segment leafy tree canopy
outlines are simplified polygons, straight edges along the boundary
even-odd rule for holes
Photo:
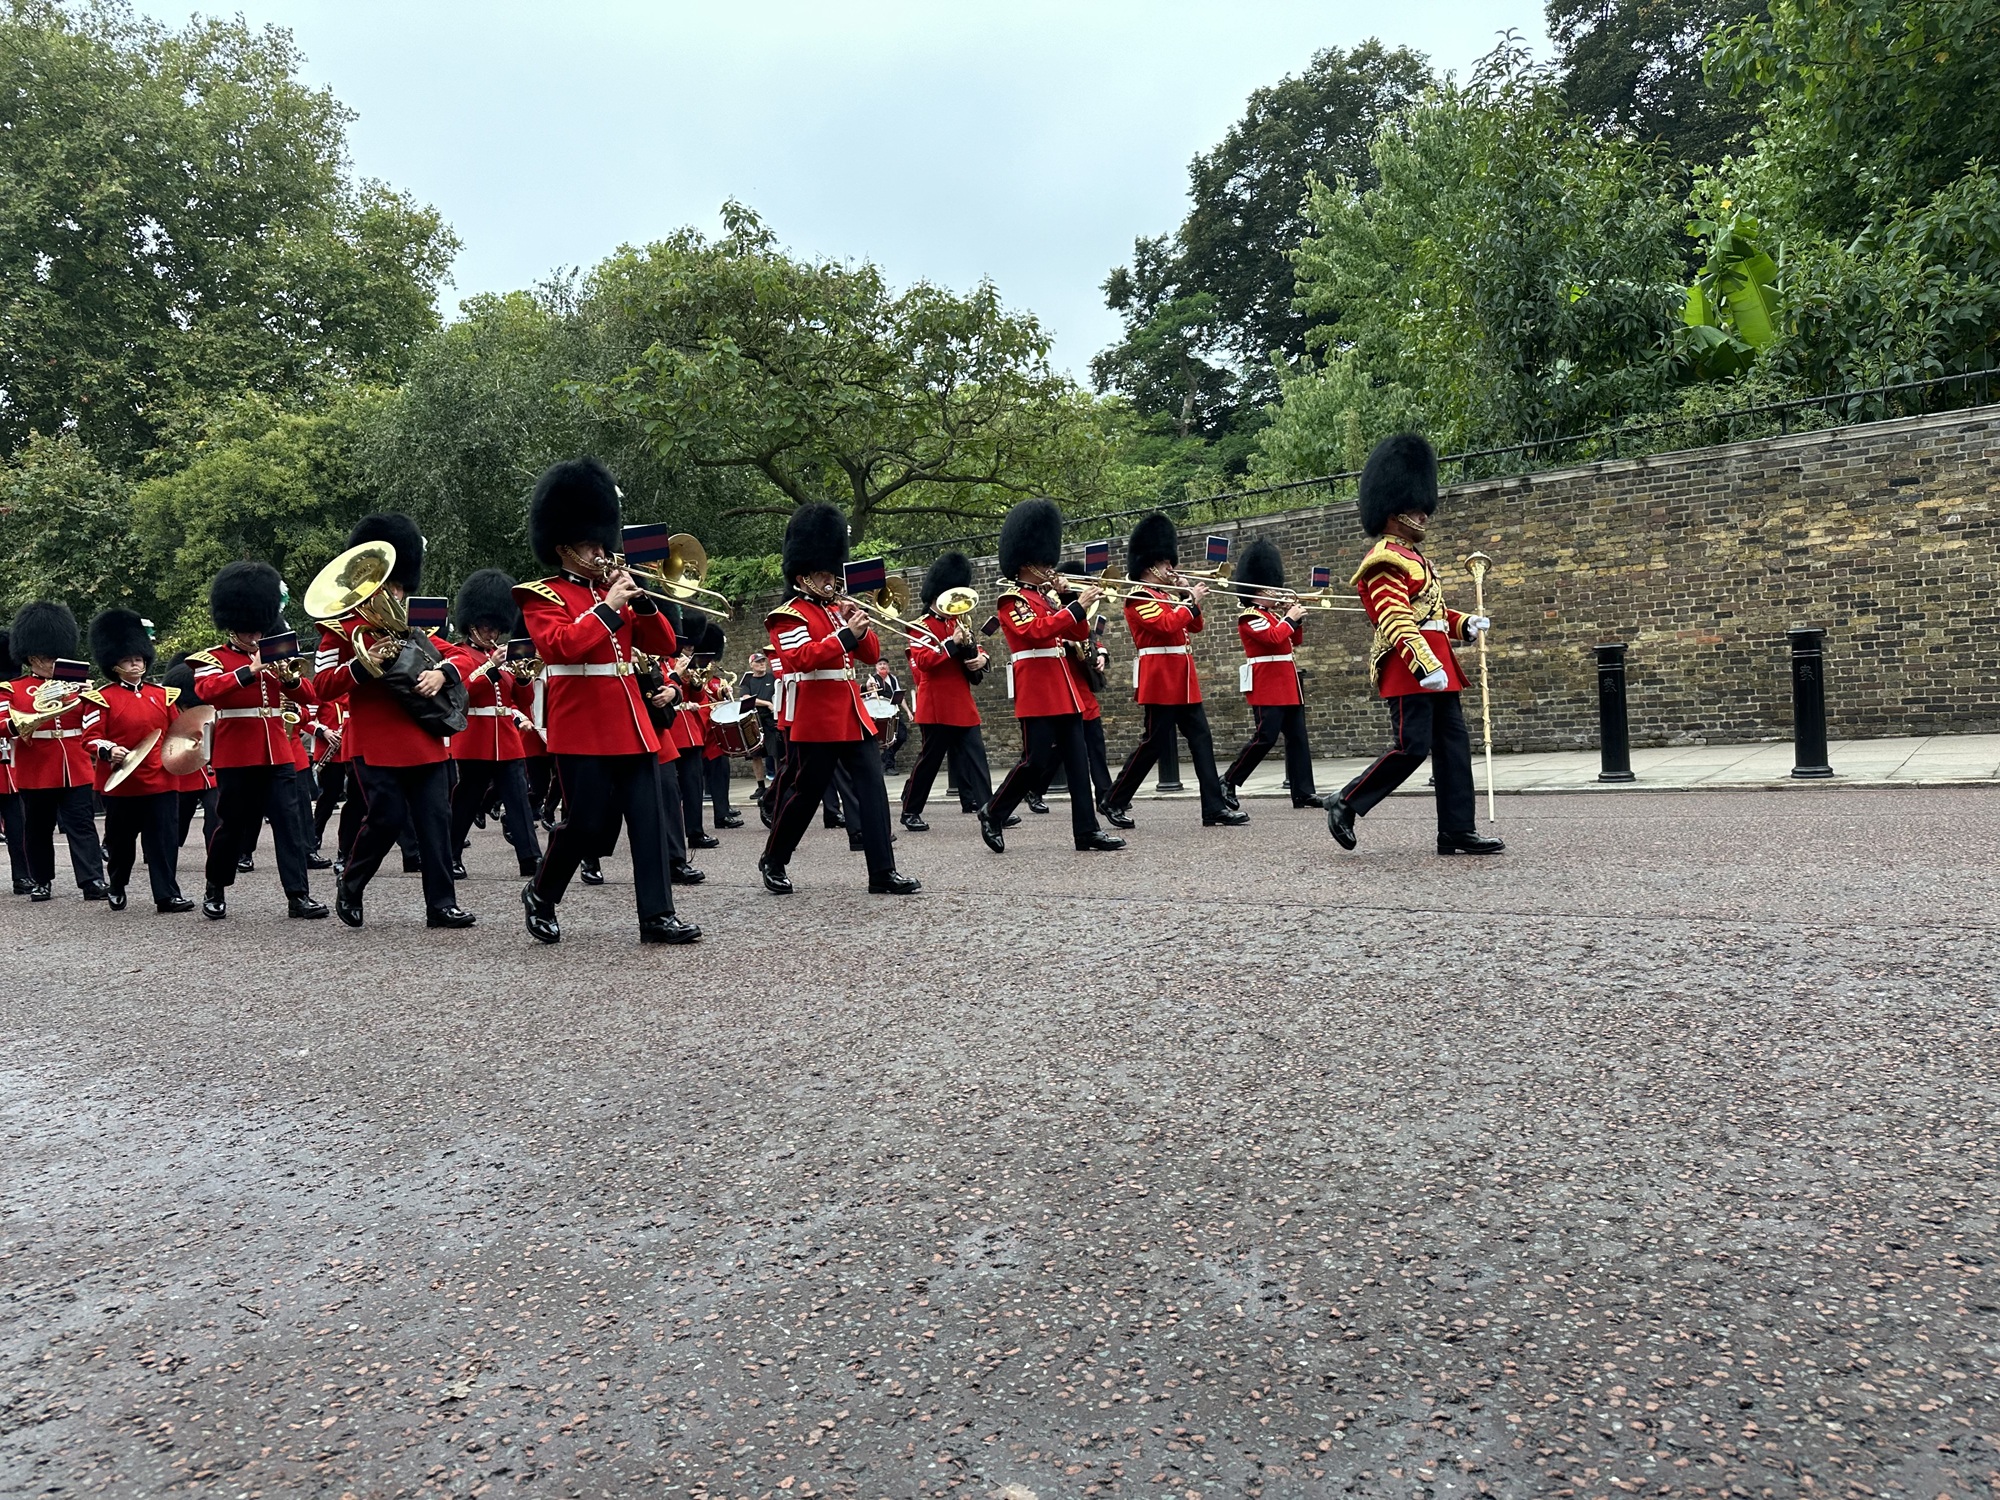
[[[1547,28],[1556,50],[1562,89],[1572,108],[1602,129],[1663,143],[1674,158],[1687,165],[1712,165],[1745,140],[1756,119],[1755,104],[1762,90],[1735,91],[1704,76],[1704,61],[1710,38],[1718,29],[1765,15],[1765,0],[1549,0],[1546,9]]]
[[[767,499],[749,508],[779,516],[806,500],[829,499],[847,510],[856,539],[878,523],[896,522],[895,534],[993,519],[1024,494],[1047,494],[1075,503],[1100,489],[1110,454],[1088,400],[1048,364],[1048,340],[1032,317],[1007,312],[990,284],[963,296],[926,283],[894,293],[874,266],[805,261],[786,254],[754,213],[733,202],[724,208],[725,234],[713,242],[690,229],[641,250],[624,250],[596,270],[589,289],[613,339],[641,350],[631,366],[612,378],[578,379],[573,388],[598,412],[631,424],[653,455],[668,467],[755,474],[768,484]]]
[[[297,82],[298,54],[287,32],[199,18],[172,32],[115,4],[65,5],[49,0],[10,0],[0,26],[0,276],[0,451],[13,451],[33,432],[75,432],[105,464],[129,466],[180,416],[244,389],[296,397],[330,382],[394,380],[413,342],[436,326],[435,295],[458,243],[434,212],[377,183],[350,181],[344,151],[349,113],[330,94]]]

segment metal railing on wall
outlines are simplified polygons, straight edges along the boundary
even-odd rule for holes
[[[1439,456],[1442,482],[1464,483],[1536,473],[1586,463],[1692,451],[1738,442],[1993,404],[1996,368],[1929,379],[1626,424]],[[1125,529],[1117,525],[1160,510],[1184,524],[1236,520],[1285,508],[1272,502],[1317,491],[1328,504],[1352,499],[1360,471],[1349,471],[1112,511],[1065,515],[1065,529],[1072,538]],[[978,556],[995,549],[998,528],[968,535],[889,546],[888,557],[908,565],[953,548]]]

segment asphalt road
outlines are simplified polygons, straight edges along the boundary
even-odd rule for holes
[[[137,1495],[1243,1496],[1988,1495],[1999,1485],[1995,969],[2000,946],[2000,794],[1814,791],[1514,799],[1500,807],[1510,853],[1492,861],[1435,859],[1423,802],[1387,804],[1344,856],[1316,817],[1257,802],[1249,830],[1201,830],[1192,803],[1147,807],[1126,854],[1073,854],[1063,816],[1029,819],[1000,859],[951,811],[898,847],[923,896],[873,899],[839,835],[811,834],[784,901],[755,886],[756,829],[731,834],[681,908],[708,931],[698,949],[639,949],[621,861],[603,890],[573,890],[560,949],[530,943],[498,832],[478,834],[461,900],[483,917],[471,933],[426,933],[414,877],[383,876],[364,932],[285,921],[268,869],[244,878],[224,926],[62,900],[0,907],[11,976],[0,1006],[0,1494]]]

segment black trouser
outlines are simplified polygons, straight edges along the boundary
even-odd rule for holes
[[[893,769],[895,759],[909,737],[909,721],[899,714],[894,732],[883,748],[883,762],[885,770]]]
[[[354,761],[358,799],[363,803],[362,816],[341,872],[341,884],[355,893],[363,892],[390,848],[398,844],[406,822],[413,829],[422,865],[421,877],[427,910],[440,911],[457,906],[455,886],[450,873],[456,855],[450,840],[449,761],[403,766],[376,766]]]
[[[52,885],[55,876],[54,831],[60,825],[68,845],[73,873],[80,890],[103,881],[102,851],[93,814],[93,788],[82,786],[21,791],[24,807],[24,831],[30,876],[39,885]]]
[[[336,857],[343,863],[347,859],[367,806],[362,792],[359,773],[362,762],[353,760],[348,762],[348,793],[343,801],[336,831]],[[420,853],[413,827],[406,821],[395,837],[405,863],[420,859]]]
[[[217,769],[217,816],[208,847],[205,874],[206,882],[226,889],[235,882],[238,858],[250,848],[261,821],[270,818],[281,887],[289,898],[309,895],[304,833],[296,813],[296,770],[291,764],[221,768]]]
[[[16,882],[33,882],[27,852],[25,808],[19,793],[0,794],[0,826],[4,831],[12,878]]]
[[[1091,783],[1081,714],[1070,714],[1021,718],[1025,744],[1023,756],[1008,774],[987,804],[987,818],[1002,826],[1026,796],[1050,785],[1058,765],[1064,770],[1068,782],[1074,841],[1081,846],[1101,831],[1091,797],[1086,790]]]
[[[1255,731],[1227,772],[1227,779],[1234,786],[1240,787],[1282,735],[1285,741],[1286,776],[1293,805],[1299,805],[1315,791],[1305,712],[1302,704],[1254,706]]]
[[[1389,795],[1429,757],[1432,763],[1439,833],[1466,833],[1475,831],[1475,802],[1470,741],[1458,692],[1419,693],[1387,699],[1395,746],[1349,783],[1340,795],[1357,816],[1363,815]]]
[[[732,758],[726,755],[705,759],[703,766],[704,785],[717,825],[721,826],[722,820],[733,813],[730,801],[730,786],[732,775]]]
[[[112,891],[123,891],[129,882],[138,848],[143,847],[152,895],[156,903],[171,901],[181,895],[177,881],[179,793],[172,791],[105,798],[104,844],[107,858],[107,881]]]
[[[668,811],[663,799],[663,768],[654,754],[643,752],[626,755],[554,755],[553,777],[563,805],[563,817],[553,828],[533,884],[536,893],[552,903],[559,902],[583,861],[600,859],[613,848],[621,823],[629,830],[637,910],[641,920],[674,914],[669,873]]]
[[[929,798],[937,772],[949,762],[962,808],[974,812],[992,796],[990,771],[979,725],[921,724],[922,740],[920,753],[903,789],[901,809],[904,816],[920,816]]]
[[[325,829],[335,811],[348,793],[350,780],[347,762],[328,761],[319,768],[319,789],[313,810],[313,847],[317,849],[323,844]]]
[[[690,864],[684,817],[679,815],[680,777],[674,762],[663,762],[655,759],[655,768],[665,841],[670,870]],[[601,873],[601,862],[615,851],[618,838],[618,827],[614,824],[605,847],[600,852],[584,854],[580,862],[584,868]]]
[[[705,772],[701,749],[681,749],[674,760],[665,766],[674,783],[669,789],[670,796],[678,799],[678,806],[668,805],[667,817],[680,819],[685,838],[690,845],[703,835],[703,805],[705,789]]]
[[[206,785],[198,789],[179,791],[179,846],[184,846],[197,810],[203,813],[204,847],[212,840],[217,813],[218,791],[214,785]]]
[[[1123,809],[1128,807],[1142,780],[1152,770],[1177,731],[1185,738],[1198,780],[1203,818],[1207,820],[1221,816],[1226,810],[1213,753],[1213,744],[1203,705],[1198,703],[1181,705],[1145,705],[1145,735],[1125,763],[1105,798],[1107,805]]]
[[[844,769],[851,789],[848,815],[848,834],[861,838],[870,879],[887,876],[895,868],[879,740],[872,735],[855,741],[791,741],[789,763],[781,778],[781,792],[763,857],[779,869],[788,864],[836,774]]]
[[[1083,718],[1082,727],[1086,752],[1095,801],[1102,806],[1112,785],[1112,777],[1108,767],[1106,747],[1102,718]],[[1061,764],[1057,764],[1051,768],[1049,781],[1045,784],[1028,788],[1033,794],[1046,797],[1057,775],[1062,775],[1067,789],[1067,777]]]
[[[510,835],[521,873],[528,876],[536,872],[541,856],[522,762],[518,759],[499,761],[467,760],[458,762],[458,783],[452,794],[450,844],[455,862],[472,825],[496,791],[500,799],[504,824]]]
[[[525,763],[525,774],[529,790],[531,808],[539,819],[546,822],[553,822],[554,806],[559,790],[554,775],[554,763],[551,756],[545,754],[528,757]]]

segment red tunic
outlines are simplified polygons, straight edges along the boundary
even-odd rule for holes
[[[412,718],[388,687],[366,670],[355,668],[352,631],[373,631],[373,627],[351,618],[324,623],[311,686],[319,700],[345,700],[348,714],[346,744],[350,756],[373,766],[396,767],[435,764],[448,759],[447,741],[426,731]],[[449,643],[433,635],[447,675],[457,674]]]
[[[495,762],[522,759],[526,754],[520,726],[533,706],[533,684],[516,678],[506,667],[491,668],[489,654],[468,645],[456,642],[450,647],[452,658],[468,688],[467,729],[449,741],[449,755],[453,760]]]
[[[92,767],[84,744],[86,716],[97,711],[79,698],[75,706],[42,728],[25,737],[14,735],[10,715],[3,731],[13,738],[15,747],[14,778],[19,791],[43,790],[92,784]],[[7,685],[12,706],[23,714],[32,712],[34,692],[46,679],[31,674],[19,677]]]
[[[1203,702],[1189,637],[1203,629],[1202,612],[1162,591],[1141,586],[1135,597],[1129,599],[1123,610],[1135,644],[1134,681],[1137,702],[1143,705],[1185,705]]]
[[[982,722],[964,662],[946,647],[958,628],[959,621],[927,613],[916,620],[911,627],[913,642],[907,654],[914,681],[913,723],[965,727],[978,726]]]
[[[1237,623],[1247,659],[1239,676],[1239,688],[1252,706],[1284,706],[1302,703],[1298,673],[1291,656],[1303,637],[1303,621],[1296,624],[1286,621],[1280,613],[1260,605],[1243,610]]]
[[[634,677],[633,648],[670,657],[678,645],[669,622],[647,601],[616,612],[604,603],[604,592],[597,584],[561,573],[550,578],[515,586],[514,597],[521,607],[526,628],[544,662],[544,736],[550,753],[610,755],[657,754],[660,747]]]
[[[703,684],[701,689],[703,702],[702,713],[705,742],[704,758],[710,760],[725,758],[727,753],[716,739],[713,726],[715,705],[732,701],[734,696],[726,684],[718,678],[709,678]]]
[[[766,616],[766,628],[774,651],[782,652],[787,674],[783,695],[790,720],[789,736],[800,743],[849,741],[875,737],[878,728],[864,706],[855,671],[856,661],[872,666],[880,657],[880,641],[871,627],[850,644],[840,615],[825,605],[799,595]]]
[[[1420,678],[1441,667],[1448,679],[1444,691],[1460,691],[1465,683],[1452,651],[1452,641],[1464,638],[1465,615],[1446,608],[1436,576],[1420,553],[1403,541],[1383,538],[1366,555],[1351,581],[1377,631],[1371,649],[1371,672],[1379,697],[1388,698],[1421,693]]]
[[[166,731],[178,716],[178,690],[143,682],[135,688],[116,680],[84,695],[99,710],[85,742],[94,755],[96,790],[110,796],[135,796],[178,790],[179,779],[166,772],[160,761]],[[105,793],[105,781],[118,769],[103,751],[111,744],[130,750],[155,730],[162,736],[149,750],[140,768],[130,773],[115,790]]]
[[[1008,682],[1016,719],[1083,713],[1085,701],[1077,678],[1069,664],[1063,642],[1088,640],[1089,626],[1082,605],[1057,605],[1040,590],[1025,588],[1003,593],[995,603],[1009,653]]]
[[[296,755],[282,720],[287,703],[310,702],[315,697],[310,679],[285,688],[273,666],[251,667],[249,654],[231,643],[226,643],[191,655],[187,662],[194,670],[194,697],[217,708],[213,722],[210,764],[216,768],[295,765]]]

